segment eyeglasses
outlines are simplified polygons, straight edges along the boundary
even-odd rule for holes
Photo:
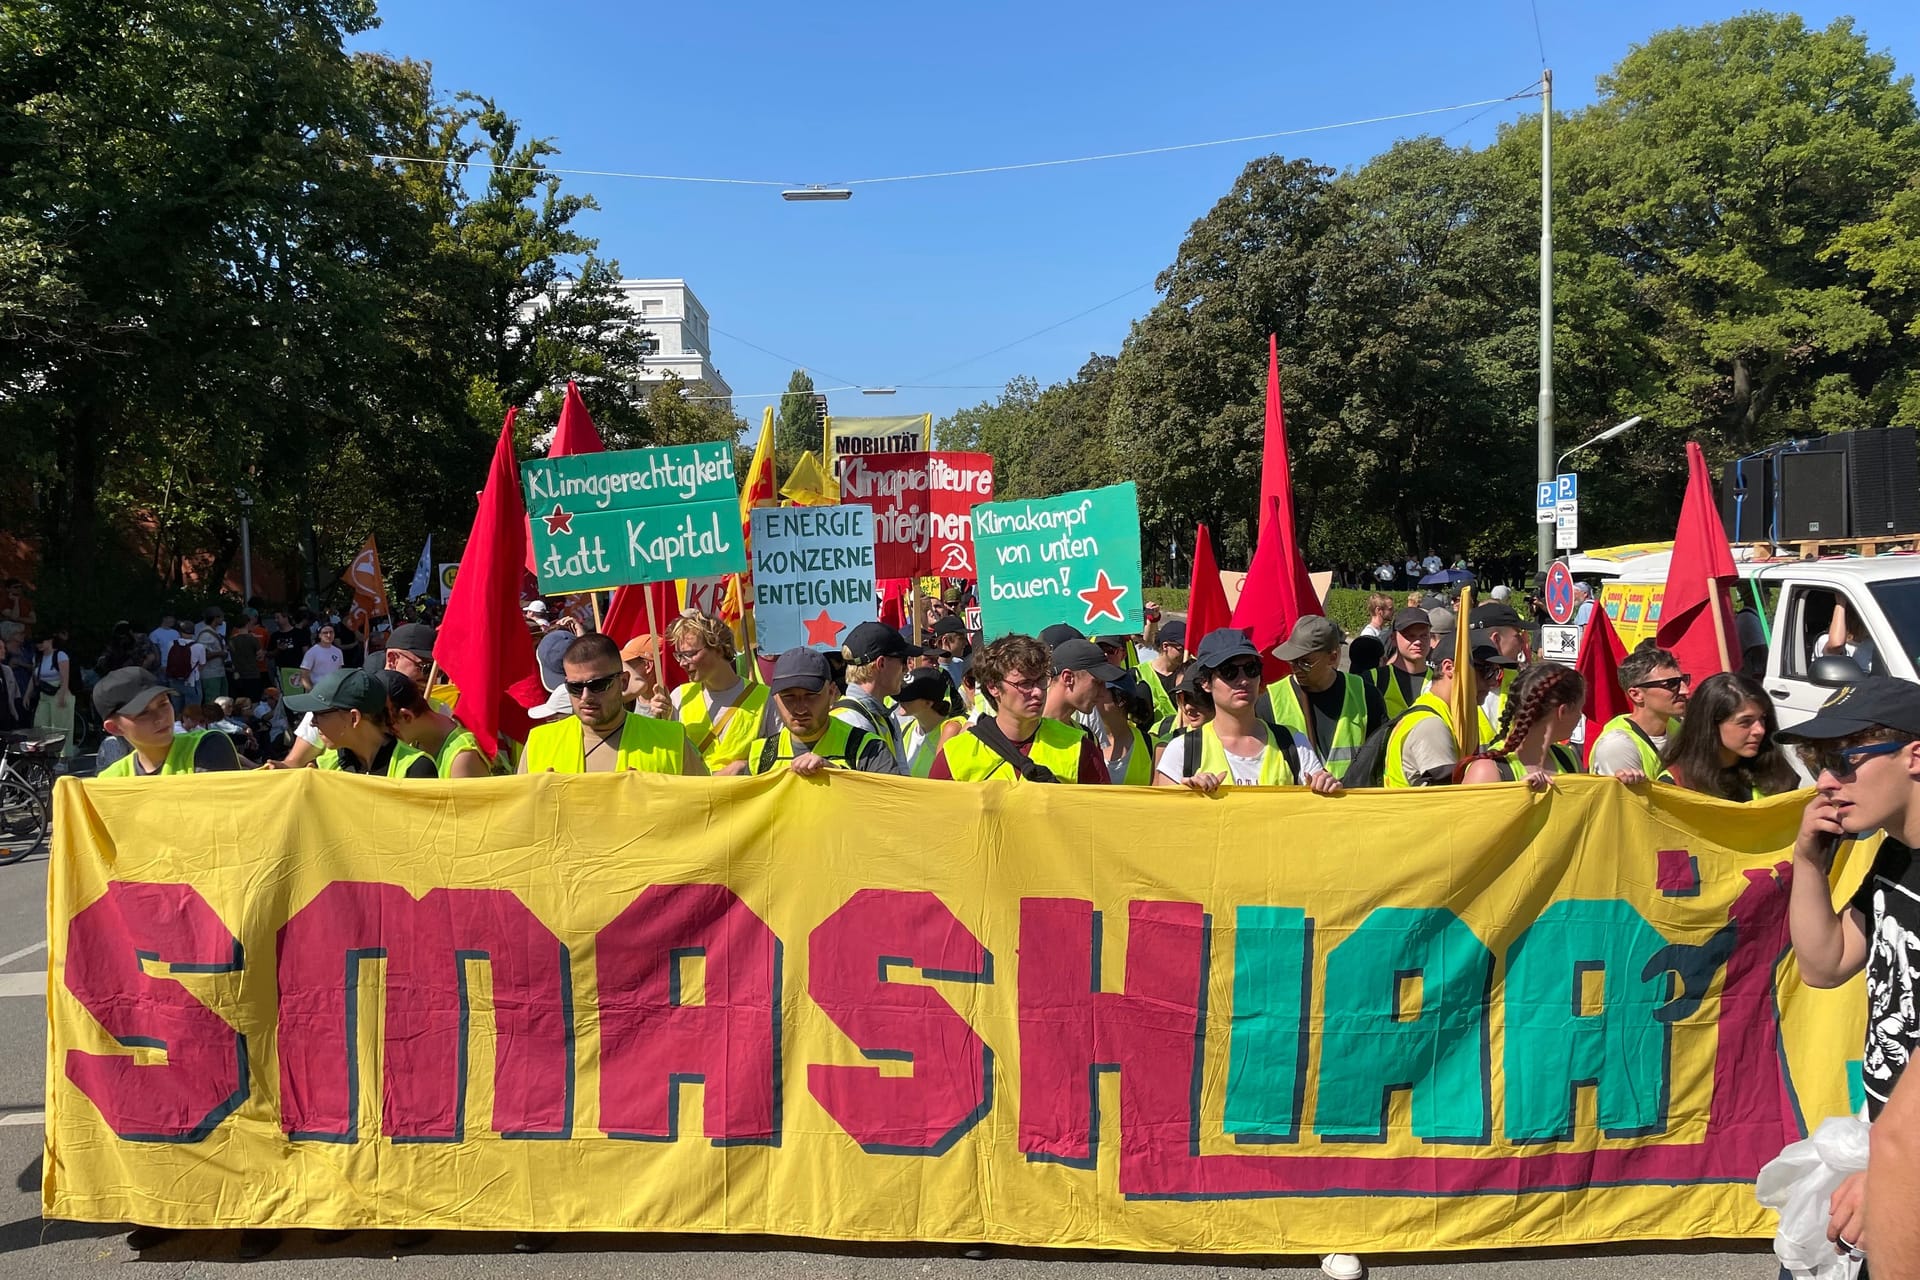
[[[1255,658],[1226,663],[1214,670],[1214,677],[1230,683],[1240,680],[1258,680],[1262,674],[1262,665]]]
[[[672,649],[673,656],[682,666],[686,666],[698,660],[704,650],[704,646],[689,650],[683,650],[676,648]]]
[[[999,682],[1002,690],[1018,695],[1027,695],[1044,692],[1045,685],[1044,681],[1024,682],[1010,678],[1004,678]]]
[[[1675,677],[1643,682],[1630,687],[1644,689],[1656,688],[1663,689],[1670,693],[1679,693],[1689,688],[1691,684],[1691,676],[1683,674]]]
[[[606,691],[621,678],[621,673],[616,672],[594,679],[582,681],[566,680],[564,684],[570,696],[578,697],[588,693],[601,693]]]
[[[1912,745],[1912,739],[1837,748],[1810,744],[1799,747],[1797,754],[1808,771],[1816,776],[1823,772],[1831,773],[1837,778],[1845,779],[1854,776],[1859,763],[1867,759],[1895,754]]]

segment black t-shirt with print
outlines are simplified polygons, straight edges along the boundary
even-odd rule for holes
[[[1880,848],[1871,871],[1851,902],[1865,916],[1868,945],[1866,964],[1868,1016],[1863,1075],[1869,1118],[1877,1118],[1920,1040],[1920,871],[1912,849],[1888,836]]]

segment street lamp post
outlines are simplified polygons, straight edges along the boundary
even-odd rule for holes
[[[243,590],[243,604],[249,607],[254,594],[251,559],[250,526],[249,518],[253,500],[246,489],[235,489],[241,506],[240,531]]]
[[[1635,427],[1643,421],[1643,415],[1634,415],[1628,419],[1609,428],[1595,436],[1561,453],[1555,467],[1556,474],[1566,458],[1593,445],[1616,437]]]

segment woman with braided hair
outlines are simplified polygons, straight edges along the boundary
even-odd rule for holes
[[[1478,783],[1523,780],[1534,790],[1550,788],[1554,774],[1581,772],[1577,755],[1562,744],[1581,720],[1586,682],[1575,670],[1552,663],[1541,663],[1522,669],[1512,684],[1496,743],[1461,762],[1456,768],[1455,782]]]

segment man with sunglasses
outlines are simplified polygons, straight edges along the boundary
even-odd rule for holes
[[[605,634],[591,633],[573,639],[562,656],[564,688],[574,714],[533,728],[520,762],[520,772],[530,774],[553,772],[568,774],[627,771],[705,776],[708,772],[701,755],[691,747],[686,729],[676,720],[662,720],[628,711],[624,698],[624,669],[619,650]]]
[[[1651,779],[1670,781],[1662,762],[1670,736],[1679,730],[1689,699],[1691,678],[1681,671],[1673,654],[1648,644],[1637,649],[1620,664],[1619,679],[1631,707],[1630,712],[1607,721],[1592,748],[1589,767],[1593,774],[1619,776],[1628,781]]]
[[[929,778],[962,781],[1008,778],[1031,781],[1105,785],[1110,779],[1099,747],[1091,735],[1077,726],[1044,716],[1059,648],[1051,655],[1046,645],[1030,636],[1010,635],[992,642],[976,655],[971,669],[994,709],[940,746],[929,772]],[[1087,698],[1090,707],[1102,688],[1096,684]],[[1077,642],[1070,637],[1061,642],[1060,650]],[[1112,668],[1100,658],[1096,670]],[[1092,677],[1095,672],[1082,669],[1081,674]],[[1070,657],[1083,651],[1067,650]]]
[[[1243,631],[1228,627],[1215,630],[1202,639],[1194,661],[1199,681],[1211,698],[1216,712],[1210,723],[1174,738],[1162,752],[1153,785],[1184,786],[1209,795],[1227,786],[1306,786],[1327,795],[1343,788],[1301,733],[1260,720],[1257,706],[1263,689],[1263,668],[1258,652]]]
[[[1518,659],[1503,655],[1484,632],[1471,632],[1472,672],[1461,678],[1456,674],[1450,637],[1440,653],[1431,685],[1395,723],[1387,742],[1382,785],[1392,788],[1449,784],[1462,752],[1459,737],[1454,725],[1450,701],[1455,678],[1473,680],[1473,701],[1478,705],[1495,686],[1503,671],[1519,666]],[[1475,714],[1480,717],[1479,736],[1483,745],[1494,736],[1484,712],[1475,706]]]
[[[1793,850],[1789,918],[1792,947],[1803,979],[1813,988],[1835,988],[1865,969],[1868,1009],[1862,1076],[1869,1121],[1877,1120],[1920,1043],[1920,994],[1915,974],[1920,968],[1920,869],[1914,854],[1920,843],[1920,686],[1897,678],[1869,676],[1837,692],[1814,717],[1776,736],[1781,743],[1797,744],[1802,762],[1815,778],[1816,793],[1806,807]],[[1828,1235],[1840,1252],[1864,1252],[1869,1174],[1855,1173],[1832,1194]],[[1880,831],[1886,835],[1859,889],[1842,909],[1833,908],[1828,874],[1840,842]]]

